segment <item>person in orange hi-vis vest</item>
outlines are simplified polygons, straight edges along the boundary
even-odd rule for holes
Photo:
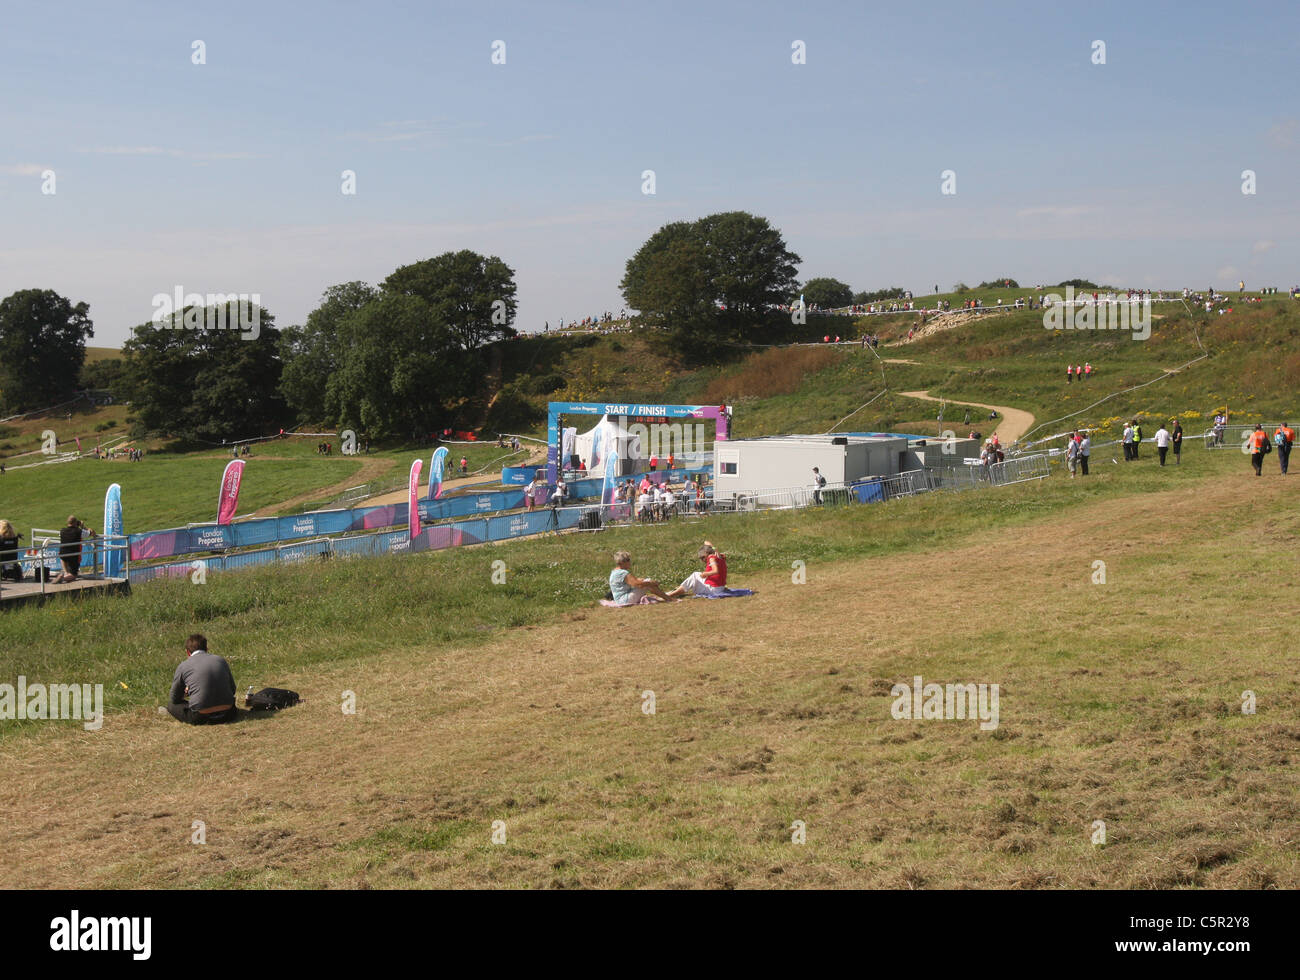
[[[1294,442],[1295,432],[1285,421],[1277,429],[1274,434],[1274,442],[1277,449],[1281,473],[1285,475],[1288,471],[1289,457]]]
[[[1261,425],[1257,424],[1254,431],[1248,436],[1247,443],[1251,453],[1251,463],[1257,476],[1261,476],[1263,457],[1268,450],[1269,440]]]

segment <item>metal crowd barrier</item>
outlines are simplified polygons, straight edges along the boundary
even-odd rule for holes
[[[1264,431],[1271,441],[1273,433],[1282,423],[1251,423],[1246,424],[1232,424],[1224,426],[1221,435],[1214,427],[1208,428],[1202,436],[1205,448],[1209,449],[1224,448],[1234,448],[1239,449],[1244,445],[1247,438],[1254,430],[1256,424],[1262,425]]]
[[[113,581],[130,578],[129,538],[124,535],[96,535],[84,538],[81,544],[81,564],[78,579]],[[56,577],[63,571],[61,562],[64,546],[58,539],[58,532],[33,527],[29,548],[18,550],[15,560],[22,572],[24,583],[31,581],[30,575],[41,585],[41,595],[47,594],[50,578]],[[121,552],[123,562],[122,575],[108,578],[100,571],[106,566],[109,552]],[[6,586],[5,581],[0,577],[0,591]],[[8,583],[10,588],[17,583]],[[36,543],[39,535],[40,543]]]
[[[987,468],[989,482],[995,485],[1005,485],[1045,478],[1050,475],[1049,461],[1046,453],[1005,459],[1003,462],[990,464]]]

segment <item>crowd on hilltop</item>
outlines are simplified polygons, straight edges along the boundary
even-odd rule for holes
[[[940,313],[953,311],[952,299],[937,299],[929,306],[914,297],[912,291],[903,291],[897,298],[867,303],[855,303],[842,307],[827,307],[817,304],[777,304],[771,310],[791,314],[801,310],[804,314],[861,316],[900,313]],[[632,332],[635,319],[624,309],[616,315],[611,311],[567,321],[561,318],[555,328],[546,320],[543,333],[578,332],[605,334]],[[1027,289],[1026,295],[1009,300],[1000,297],[989,303],[978,297],[960,300],[958,310],[982,310],[1004,308],[1019,310],[1039,310],[1052,306],[1052,294],[1062,297],[1063,286],[1038,285]],[[1177,300],[1178,295],[1144,288],[1120,289],[1076,289],[1073,302],[1094,304]],[[1181,297],[1208,311],[1231,312],[1231,308],[1222,308],[1228,300],[1227,293],[1210,288],[1205,295],[1184,287]],[[1237,297],[1241,302],[1260,303],[1260,296],[1245,296],[1245,284],[1240,282]],[[1258,291],[1262,294],[1277,294],[1277,287],[1267,287]],[[1300,299],[1300,285],[1288,291],[1294,299]]]
[[[621,332],[629,332],[632,328],[631,318],[627,315],[626,310],[621,310],[616,317],[610,310],[594,316],[589,316],[579,320],[570,320],[567,324],[562,317],[559,321],[555,332],[582,332],[606,334]],[[544,333],[552,333],[549,321],[544,321]]]

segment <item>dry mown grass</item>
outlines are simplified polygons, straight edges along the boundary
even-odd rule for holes
[[[778,572],[736,582],[760,588],[758,598],[617,611],[584,608],[549,626],[520,628],[489,644],[399,653],[284,681],[310,700],[278,717],[213,729],[189,729],[145,711],[110,718],[99,734],[54,730],[0,747],[0,840],[4,886],[709,887],[1297,887],[1300,878],[1294,840],[1300,725],[1290,643],[1269,609],[1296,606],[1294,487],[1279,478],[1254,483],[1237,474],[1204,485],[1097,503],[1026,528],[1023,533],[872,562],[809,567],[805,586]],[[890,686],[918,674],[935,681],[1001,684],[1001,726],[982,733],[972,721],[892,721]],[[341,690],[356,691],[359,713],[349,718],[338,709]],[[1239,694],[1254,690],[1259,713],[1242,716]],[[206,821],[207,844],[190,845],[192,820]],[[1095,559],[1107,562],[1108,585],[1090,584]],[[1090,843],[1093,820],[1106,821],[1107,846]],[[790,843],[793,821],[806,822],[807,844]],[[505,821],[506,844],[489,843],[495,820]],[[646,690],[655,692],[656,713],[640,710]]]

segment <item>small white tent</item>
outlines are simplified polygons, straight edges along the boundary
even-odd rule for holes
[[[591,430],[576,436],[573,450],[586,464],[588,477],[603,477],[605,472],[605,461],[611,453],[617,452],[621,472],[614,475],[618,476],[635,471],[641,459],[641,441],[639,436],[630,434],[626,429],[606,416],[602,416],[600,422]]]

